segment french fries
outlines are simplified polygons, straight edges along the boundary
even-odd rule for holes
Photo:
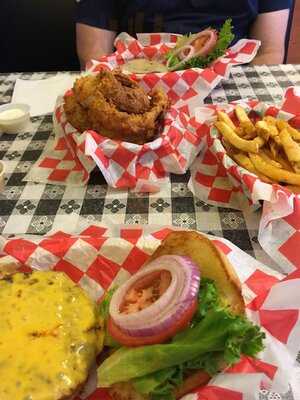
[[[278,136],[279,133],[277,128],[276,126],[272,124],[262,120],[263,121],[258,121],[255,126],[257,133],[266,141],[268,141],[270,137],[274,137]]]
[[[256,137],[255,139],[251,140],[246,140],[238,136],[234,130],[225,123],[221,121],[219,121],[215,123],[216,128],[221,132],[221,133],[228,142],[237,148],[243,151],[248,152],[258,153],[259,149],[264,143],[263,139],[259,138],[261,137]]]
[[[294,128],[290,126],[288,126],[287,129],[291,135],[294,140],[296,141],[300,141],[300,132]]]
[[[244,168],[255,174],[263,181],[267,183],[272,183],[272,180],[261,173],[256,169],[249,157],[245,154],[241,152],[239,153],[233,154],[232,157],[236,162]]]
[[[287,121],[281,119],[277,119],[276,121],[276,125],[280,131],[286,128],[287,128],[287,127],[289,124],[288,125]]]
[[[285,158],[279,153],[278,153],[275,158],[275,160],[281,164],[283,168],[287,170],[288,171],[289,171],[293,172],[294,170],[292,166],[289,161]]]
[[[278,145],[276,146],[280,146],[278,147],[282,146],[282,143],[279,134],[278,136],[274,136],[273,138],[274,142]]]
[[[269,116],[265,116],[259,121],[253,123],[243,108],[239,104],[234,109],[239,125],[237,127],[226,113],[219,111],[217,114],[218,120],[213,124],[221,135],[224,146],[229,156],[241,166],[256,175],[263,181],[269,183],[280,183],[293,192],[300,194],[300,142],[300,131],[290,126],[287,121]]]
[[[290,134],[294,140],[299,141],[300,141],[300,132],[291,126],[289,124],[287,121],[280,119],[278,119],[276,123],[277,126],[280,131],[284,130],[282,129],[287,129]]]
[[[281,162],[280,164],[278,161],[272,159],[269,155],[267,151],[268,150],[261,149],[260,155],[264,160],[272,165],[277,168],[282,168]]]
[[[264,116],[263,119],[263,121],[267,122],[270,125],[275,125],[275,126],[277,125],[277,121],[276,118],[275,118],[271,116]]]
[[[247,114],[243,108],[239,105],[237,105],[235,109],[235,112],[238,119],[239,120],[242,127],[248,135],[254,132],[255,131],[255,127],[251,120],[249,118]]]
[[[300,162],[300,148],[298,144],[294,141],[290,135],[289,131],[287,129],[283,129],[280,133],[279,136],[284,150],[286,154],[289,161],[292,162]]]
[[[274,159],[276,159],[279,151],[278,146],[276,142],[269,142],[269,145],[271,153]]]
[[[257,154],[249,153],[249,157],[252,162],[257,170],[262,173],[275,180],[275,181],[287,183],[294,185],[300,185],[300,174],[298,174],[291,172],[275,167],[267,162],[260,156]]]
[[[221,121],[225,123],[233,130],[237,129],[236,128],[236,127],[230,118],[226,113],[222,111],[218,111],[217,114],[219,121]]]
[[[256,170],[249,157],[245,153],[239,152],[241,153],[233,154],[232,158],[240,165],[251,172],[255,174],[257,174],[258,171]]]

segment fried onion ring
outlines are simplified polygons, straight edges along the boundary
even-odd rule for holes
[[[73,88],[73,95],[65,97],[64,109],[68,120],[71,124],[82,132],[87,129],[92,129],[112,139],[126,141],[138,144],[142,144],[153,139],[158,132],[161,121],[169,105],[169,100],[166,94],[158,89],[154,90],[147,95],[141,87],[134,81],[127,76],[119,72],[112,73],[108,71],[101,71],[98,75],[92,76],[87,76],[77,79]]]
[[[77,100],[74,94],[75,93],[71,94],[68,94],[64,99],[64,110],[66,114],[68,117],[68,119],[73,127],[82,132],[88,129],[90,125],[87,112],[80,104]]]

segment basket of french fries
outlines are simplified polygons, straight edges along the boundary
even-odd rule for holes
[[[235,105],[233,112],[233,118],[223,111],[217,111],[217,121],[215,122],[211,132],[214,137],[221,135],[221,141],[226,151],[227,155],[235,161],[238,165],[257,176],[261,181],[271,184],[280,184],[295,193],[300,193],[300,131],[293,127],[287,120],[267,114],[263,115],[252,113],[251,118],[247,113],[245,109],[240,105]]]
[[[300,257],[295,257],[295,246],[300,245],[300,94],[293,88],[288,88],[282,105],[269,105],[258,101],[238,102],[232,104],[203,106],[196,110],[196,119],[202,123],[203,147],[199,155],[191,167],[191,178],[188,186],[194,194],[203,201],[212,205],[242,210],[248,210],[249,204],[253,210],[263,206],[259,229],[258,240],[260,244],[269,255],[279,264],[284,272],[290,272],[296,268],[300,268]]]

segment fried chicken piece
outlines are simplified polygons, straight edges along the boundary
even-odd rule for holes
[[[119,72],[102,71],[94,76],[86,76],[76,80],[73,89],[75,99],[66,99],[65,109],[69,122],[81,131],[88,128],[96,131],[103,135],[113,139],[126,141],[138,144],[142,144],[153,139],[158,132],[161,121],[165,112],[169,106],[169,100],[166,94],[160,90],[155,90],[148,95],[137,83],[125,75]]]
[[[81,132],[82,132],[90,128],[90,124],[87,111],[83,108],[77,100],[74,94],[69,95],[65,96],[64,101],[64,110],[66,114],[68,120],[75,128]]]

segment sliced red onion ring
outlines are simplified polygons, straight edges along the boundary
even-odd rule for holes
[[[218,39],[218,35],[216,30],[208,29],[202,31],[195,35],[195,36],[192,40],[188,42],[188,44],[193,46],[193,43],[198,39],[202,37],[208,37],[208,38],[202,47],[198,50],[195,49],[195,51],[194,55],[197,56],[205,56],[209,54],[212,51],[216,44]]]
[[[163,332],[171,325],[178,321],[182,316],[195,301],[198,294],[200,282],[200,273],[197,265],[191,261],[188,257],[169,255],[158,257],[144,268],[132,277],[115,292],[111,300],[109,309],[110,315],[116,325],[125,332],[131,336],[149,336]],[[155,302],[146,308],[135,313],[125,314],[120,312],[120,308],[126,294],[135,283],[143,277],[155,271],[161,271],[164,270],[169,271],[171,275],[171,282],[168,288],[162,296]]]
[[[173,56],[177,56],[180,60],[180,63],[176,64],[176,68],[179,65],[183,64],[187,61],[194,56],[195,50],[193,46],[189,45],[184,45],[173,52]],[[171,70],[171,69],[169,66],[171,59],[168,59],[166,64],[167,68]],[[188,54],[184,54],[186,50],[188,50]]]
[[[186,60],[192,57],[195,52],[195,51],[194,47],[190,45],[188,45],[181,47],[179,50],[178,55],[181,60]],[[187,49],[188,51],[188,53],[186,55],[185,52]]]

